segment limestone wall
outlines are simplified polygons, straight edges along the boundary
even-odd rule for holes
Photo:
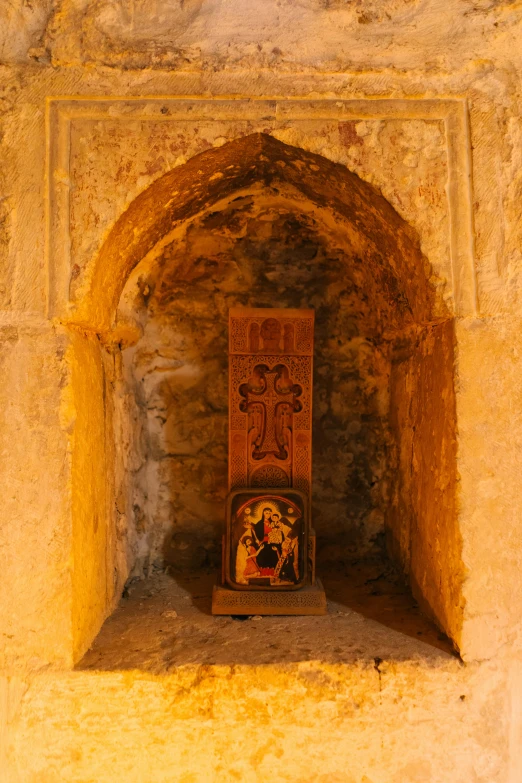
[[[53,677],[37,676],[29,689],[14,680],[5,694],[15,715],[16,733],[9,748],[12,773],[8,783],[92,779],[105,783],[123,777],[137,783],[146,780],[189,780],[199,783],[239,779],[255,783],[270,776],[287,783],[320,781],[342,783],[433,783],[483,781],[490,783],[514,783],[518,778],[509,776],[510,739],[508,727],[509,706],[504,699],[506,676],[487,666],[462,667],[455,661],[432,669],[415,662],[349,667],[312,662],[262,667],[184,667],[165,678],[133,672],[76,672]]]
[[[459,716],[447,731],[428,735],[459,780],[516,783],[521,779],[519,691],[514,673],[520,642],[522,542],[520,523],[520,350],[522,135],[520,96],[522,9],[519,0],[364,0],[358,3],[315,0],[149,2],[17,1],[0,5],[0,281],[2,514],[0,548],[3,578],[0,629],[5,672],[23,671],[17,699],[2,711],[1,742],[9,744],[14,779],[60,779],[36,754],[30,773],[19,770],[20,747],[27,747],[28,724],[47,714],[54,696],[35,684],[43,704],[18,709],[33,672],[47,665],[70,667],[114,604],[130,556],[119,538],[128,499],[108,492],[106,520],[89,515],[89,502],[99,491],[92,454],[85,498],[75,497],[72,446],[92,424],[76,415],[73,402],[71,335],[61,327],[77,318],[91,285],[100,248],[123,211],[155,180],[203,150],[260,131],[344,165],[377,188],[419,237],[435,296],[435,314],[455,316],[456,516],[462,559],[460,652],[467,661],[487,660],[465,694],[487,722],[463,718],[473,765],[454,742]],[[86,398],[96,428],[100,422],[100,398],[121,381],[111,349],[97,363],[95,327],[89,337],[96,373],[76,380],[76,394]],[[401,763],[413,739],[396,732],[383,768],[405,783],[445,779],[424,756]],[[371,769],[372,745],[360,740],[360,767],[347,773],[351,748],[325,745],[331,758],[342,752],[344,763],[327,767],[331,779],[375,783],[385,774]],[[81,767],[73,741],[67,779],[92,778],[94,767]],[[396,726],[404,716],[391,698],[381,722]],[[439,702],[429,701],[430,720],[444,722],[447,713]],[[450,540],[437,528],[440,518],[429,508],[435,543]],[[95,300],[88,313],[99,327],[107,312]],[[310,767],[291,756],[298,775],[308,781]],[[425,555],[435,568],[443,561],[436,547]],[[52,747],[59,733],[38,739],[38,748]],[[362,736],[364,722],[354,724],[353,744]],[[120,409],[105,413],[123,428]],[[126,344],[124,329],[106,341]],[[437,590],[452,598],[452,584],[448,581]],[[415,682],[395,682],[394,687],[415,690]],[[449,699],[446,674],[437,681]],[[416,705],[422,723],[425,691]],[[440,492],[442,476],[432,476],[433,485]],[[76,569],[84,553],[86,572]]]
[[[21,320],[3,328],[1,353],[2,375],[1,407],[2,467],[0,474],[3,503],[0,537],[4,589],[2,600],[2,642],[0,658],[2,668],[31,669],[54,664],[71,667],[73,661],[71,615],[72,608],[71,565],[72,532],[70,525],[70,459],[66,431],[72,423],[62,408],[61,390],[67,385],[68,371],[65,356],[68,342],[64,336],[40,319]]]
[[[462,584],[465,574],[462,561],[462,538],[458,522],[455,461],[457,441],[455,399],[454,323],[452,319],[442,323],[425,327],[396,342],[392,360],[390,384],[390,426],[395,439],[395,457],[396,471],[392,478],[392,490],[387,509],[388,534],[387,545],[394,559],[400,563],[409,580],[413,593],[427,614],[433,617],[455,642],[460,645],[463,604]]]
[[[315,388],[314,392],[313,523],[319,536],[319,560],[342,564],[382,547],[390,468],[388,460],[388,406],[389,348],[383,337],[385,319],[378,315],[389,310],[389,302],[371,297],[356,270],[359,264],[345,238],[326,229],[316,209],[300,215],[299,205],[274,196],[252,193],[211,211],[189,225],[184,236],[172,240],[143,272],[138,265],[123,294],[128,303],[122,318],[133,318],[143,327],[143,337],[125,353],[128,394],[133,395],[139,408],[140,436],[127,435],[137,451],[129,479],[134,486],[130,523],[136,530],[134,574],[153,564],[182,570],[218,564],[227,486],[228,356],[228,311],[231,306],[294,307],[314,306],[316,315]],[[132,416],[130,429],[137,427]]]

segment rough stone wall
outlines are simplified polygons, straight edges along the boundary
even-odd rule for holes
[[[151,679],[139,684],[130,723],[114,744],[106,743],[107,735],[129,712],[128,675],[110,681],[114,710],[106,724],[107,680],[96,690],[95,709],[81,718],[85,695],[76,701],[69,681],[63,691],[71,709],[59,706],[60,678],[30,672],[49,663],[71,664],[72,547],[69,437],[75,417],[57,415],[69,374],[63,340],[49,316],[67,320],[71,270],[77,279],[123,209],[155,178],[206,146],[264,128],[286,140],[340,161],[378,185],[397,211],[416,228],[446,301],[456,304],[457,511],[463,551],[465,609],[461,648],[467,660],[490,659],[469,682],[469,690],[452,689],[445,670],[420,667],[432,679],[433,689],[419,688],[419,671],[407,677],[390,665],[388,685],[378,665],[370,665],[375,701],[361,722],[358,695],[370,687],[357,670],[343,702],[335,674],[323,690],[324,671],[301,674],[295,700],[307,689],[318,697],[318,711],[293,716],[291,754],[280,735],[280,771],[302,776],[360,783],[437,783],[450,777],[469,783],[519,783],[522,776],[522,720],[520,714],[521,566],[520,352],[522,127],[521,122],[521,5],[517,0],[366,0],[355,2],[310,0],[163,2],[15,0],[0,5],[0,181],[0,285],[3,369],[1,442],[4,514],[1,521],[2,593],[2,648],[7,672],[0,710],[0,762],[10,781],[101,777],[99,762],[131,779],[138,768],[125,743],[142,719]],[[232,716],[220,739],[229,762],[208,746],[207,725],[201,734],[201,704],[210,697],[200,670],[193,679],[161,691],[154,713],[157,735],[135,734],[141,755],[168,780],[173,764],[194,762],[193,726],[207,752],[203,773],[255,778],[260,759],[242,746],[231,761],[229,736],[244,722],[244,711],[218,710],[218,722]],[[289,673],[278,666],[277,693],[286,693],[280,712],[287,710]],[[337,735],[330,732],[331,706],[346,710],[350,723],[336,722]],[[175,726],[160,723],[174,703],[185,709]],[[219,680],[212,671],[209,681],[223,694],[231,687],[228,671]],[[85,751],[84,738],[94,725],[103,727]],[[26,667],[21,679],[12,677],[13,659]],[[259,727],[259,699],[256,691],[253,725]],[[443,703],[451,703],[454,722],[449,722]],[[272,744],[264,748],[269,772]],[[477,721],[461,707],[477,708]]]
[[[452,298],[450,258],[451,222],[447,204],[448,166],[444,121],[434,118],[401,120],[380,118],[352,119],[342,109],[337,117],[321,117],[323,107],[310,107],[311,118],[306,121],[293,117],[291,104],[278,111],[268,100],[254,110],[246,104],[233,109],[234,119],[215,119],[215,109],[211,104],[199,110],[197,122],[187,120],[187,109],[168,103],[148,106],[145,117],[141,107],[125,106],[125,122],[108,114],[98,119],[81,115],[71,125],[69,159],[70,175],[75,184],[69,198],[70,217],[69,240],[71,244],[68,295],[73,300],[80,297],[101,241],[106,238],[106,232],[135,198],[164,173],[177,168],[200,153],[256,132],[267,133],[285,143],[324,156],[327,160],[340,163],[379,191],[420,238],[422,252],[430,260],[432,280],[441,300],[446,302]],[[182,194],[188,183],[180,182],[176,189]],[[232,161],[222,162],[223,171]],[[95,113],[105,111],[101,105]]]
[[[388,550],[407,576],[414,595],[422,607],[454,641],[460,640],[463,608],[462,584],[464,577],[462,562],[462,538],[458,525],[456,488],[458,477],[455,469],[457,442],[455,388],[455,326],[452,318],[444,322],[414,329],[397,340],[393,346],[390,385],[390,424],[394,442],[392,464],[397,465],[386,513]]]
[[[358,269],[363,262],[352,249],[324,226],[317,215],[296,212],[297,206],[278,204],[276,198],[255,194],[233,199],[224,209],[207,212],[188,226],[183,237],[168,243],[147,273],[136,270],[124,294],[143,330],[143,337],[124,353],[129,392],[137,398],[140,436],[131,438],[139,455],[133,460],[131,525],[137,575],[153,563],[160,568],[165,561],[180,570],[218,563],[227,485],[228,357],[228,309],[233,306],[272,307],[314,307],[316,313],[313,427],[313,523],[319,536],[319,558],[341,564],[382,548],[390,468],[388,422],[389,343],[383,339],[384,325],[393,319],[389,302],[371,295]],[[131,415],[131,428],[137,425]]]
[[[3,515],[0,531],[0,548],[5,588],[2,605],[0,668],[41,668],[51,663],[69,666],[73,663],[71,618],[72,604],[70,560],[72,543],[71,530],[67,523],[71,500],[67,489],[70,459],[64,428],[71,425],[67,410],[62,404],[61,391],[66,384],[69,371],[65,359],[67,340],[61,330],[49,329],[40,321],[29,319],[15,327],[3,327],[0,357],[2,381],[1,403],[2,463],[0,483],[3,500]]]
[[[71,571],[73,600],[71,610],[73,641],[73,655],[75,660],[84,654],[90,637],[96,634],[100,616],[105,616],[111,608],[116,587],[114,555],[114,516],[112,508],[114,473],[112,466],[114,459],[109,434],[112,430],[110,392],[107,387],[104,353],[96,334],[82,334],[73,330],[70,336],[67,359],[71,374],[70,384],[64,397],[62,411],[66,410],[70,421],[71,479],[72,495],[71,499],[72,567]]]

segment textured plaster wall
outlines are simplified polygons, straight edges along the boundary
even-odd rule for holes
[[[72,534],[68,521],[70,506],[69,479],[70,460],[61,408],[60,388],[66,385],[68,373],[65,357],[67,341],[64,335],[41,320],[26,319],[15,326],[3,326],[0,355],[2,383],[1,394],[2,469],[0,475],[3,503],[3,512],[0,527],[0,549],[5,582],[2,601],[1,648],[1,667],[39,668],[50,663],[72,665],[71,602],[72,598],[70,565]]]
[[[73,654],[75,661],[82,656],[91,638],[97,633],[100,617],[104,617],[112,606],[113,599],[114,541],[113,521],[114,491],[114,471],[110,469],[112,452],[107,432],[112,429],[110,396],[107,392],[102,349],[96,335],[72,332],[68,358],[71,372],[71,383],[64,407],[69,403],[67,412],[74,421],[71,431],[71,478],[72,498],[71,517],[73,542],[72,557],[72,621],[74,640]]]
[[[143,329],[143,338],[125,352],[127,384],[137,403],[139,424],[131,413],[129,440],[134,446],[131,482],[132,510],[130,519],[134,574],[169,563],[174,569],[184,570],[218,563],[227,487],[228,355],[228,309],[233,306],[292,307],[314,306],[316,314],[316,338],[314,405],[313,523],[319,537],[319,558],[339,563],[360,557],[382,547],[390,468],[387,458],[389,442],[388,423],[389,344],[383,339],[384,324],[394,320],[393,308],[378,291],[372,296],[358,268],[362,263],[343,235],[325,228],[319,212],[308,203],[308,213],[299,213],[299,204],[262,193],[241,196],[191,222],[183,235],[168,243],[147,270],[138,266],[124,291],[126,318],[133,316]]]
[[[416,0],[238,2],[31,2],[16,1],[0,5],[0,244],[2,467],[2,659],[11,682],[2,689],[0,757],[12,780],[102,779],[106,769],[139,781],[143,762],[166,779],[177,764],[189,780],[208,773],[218,779],[254,779],[260,763],[301,781],[327,779],[363,783],[454,780],[517,783],[522,777],[519,661],[522,547],[520,524],[520,308],[522,256],[522,164],[520,2]],[[338,670],[339,686],[314,689],[315,711],[290,714],[294,723],[273,727],[274,738],[260,758],[230,741],[245,713],[230,709],[219,724],[222,745],[211,744],[202,673],[171,691],[160,683],[159,709],[143,709],[155,684],[134,685],[131,675],[110,675],[112,691],[82,673],[82,698],[77,702],[70,675],[32,673],[47,664],[71,665],[73,653],[73,518],[71,442],[75,424],[70,411],[68,337],[47,316],[68,320],[68,297],[89,283],[89,265],[120,212],[152,181],[205,147],[262,129],[287,141],[341,162],[375,185],[419,234],[442,303],[456,311],[457,515],[462,538],[464,614],[460,647],[466,660],[490,659],[461,669],[458,677],[438,667],[387,668],[387,675]],[[360,704],[356,689],[363,688],[371,708],[347,723],[332,718],[332,704]],[[302,697],[302,681],[294,693],[291,673],[279,666],[270,705],[285,688],[283,714],[288,708],[288,691]],[[221,693],[230,687],[229,671],[207,675]],[[136,736],[141,759],[121,751],[123,739]],[[173,706],[185,703],[190,712],[163,723]],[[259,698],[244,709],[254,714],[252,732],[260,725]],[[144,716],[154,715],[147,735],[133,733]],[[78,720],[80,703],[95,706]],[[194,746],[201,766],[194,770]],[[251,687],[238,680],[241,694]],[[311,678],[324,683],[324,672]]]
[[[426,613],[433,617],[458,645],[461,641],[462,611],[464,607],[462,584],[465,574],[462,561],[462,540],[458,525],[455,464],[457,441],[454,378],[455,322],[451,319],[442,323],[418,329],[396,342],[392,356],[389,413],[392,431],[395,437],[395,458],[397,466],[392,496],[387,507],[387,544],[394,560],[400,563],[409,580],[413,593]]]

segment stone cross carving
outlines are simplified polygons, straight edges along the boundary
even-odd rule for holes
[[[305,492],[310,498],[311,470],[311,404],[314,310],[233,308],[230,312],[229,429],[229,490],[247,487],[292,487]]]
[[[254,379],[260,378],[261,388],[251,387],[248,382],[240,387],[240,394],[245,397],[245,402],[240,404],[240,409],[250,415],[249,427],[250,441],[253,445],[251,455],[253,459],[260,460],[272,453],[278,460],[287,460],[291,446],[292,413],[302,410],[298,397],[302,392],[300,385],[288,383],[289,378],[287,368],[283,365],[278,365],[271,371],[267,365],[259,365],[254,368]]]
[[[325,614],[326,598],[323,587],[315,576],[315,534],[310,524],[312,375],[314,311],[290,309],[236,309],[231,310],[229,316],[229,492],[227,503],[226,532],[223,538],[223,564],[221,583],[214,587],[212,608],[213,614]]]

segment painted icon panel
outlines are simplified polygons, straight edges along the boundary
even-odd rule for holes
[[[274,490],[267,492],[256,490],[239,490],[231,494],[229,501],[228,561],[227,580],[231,586],[241,589],[294,589],[303,585],[306,577],[307,559],[307,537],[306,500],[304,495],[296,490]]]

